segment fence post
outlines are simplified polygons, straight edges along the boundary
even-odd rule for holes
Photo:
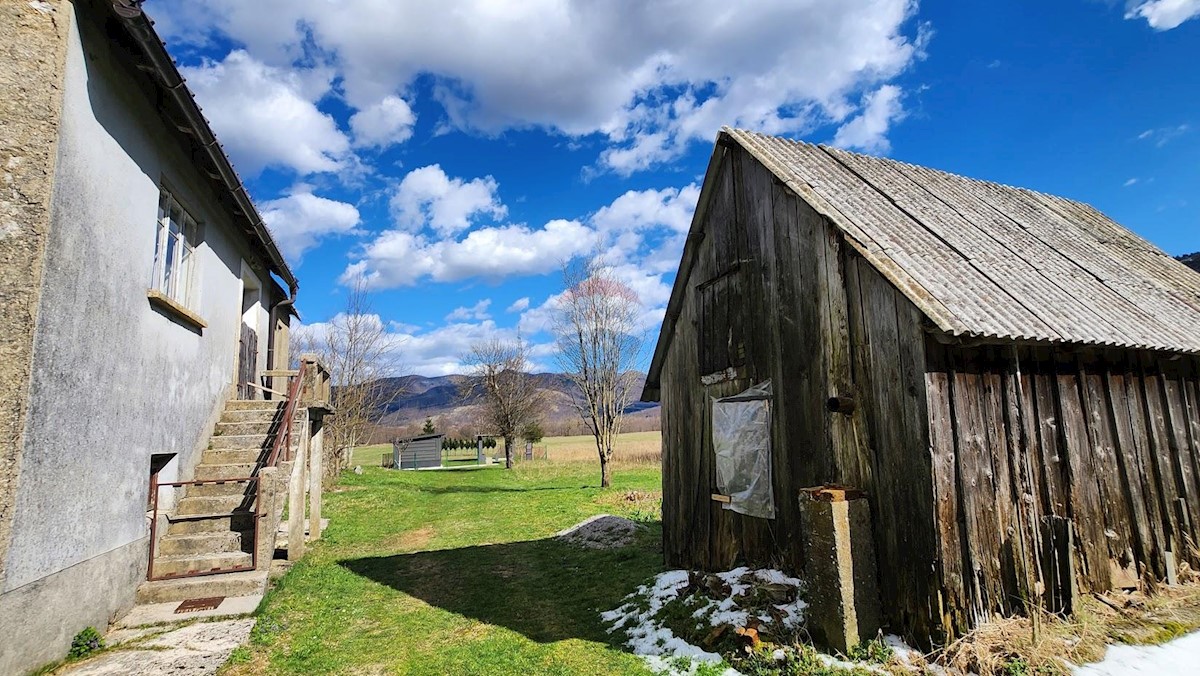
[[[309,532],[313,538],[319,538],[321,534],[321,518],[323,479],[323,421],[319,418],[310,425],[314,429],[309,444]]]
[[[296,455],[289,483],[288,513],[288,561],[296,561],[303,555],[305,547],[304,527],[305,517],[306,471],[308,463],[308,435],[306,430],[303,436],[301,447]],[[305,417],[305,427],[307,427],[307,411]],[[287,422],[292,425],[292,420]]]

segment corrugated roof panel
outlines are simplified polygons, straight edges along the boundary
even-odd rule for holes
[[[1086,204],[889,160],[728,128],[723,132],[733,137],[783,181],[843,230],[861,252],[944,331],[985,336],[1200,352],[1200,276]]]
[[[1023,259],[1038,271],[1038,275],[1060,292],[1030,296],[1030,303],[1064,303],[1072,320],[1062,331],[1072,341],[1120,345],[1160,345],[1162,333],[1171,329],[1159,325],[1158,318],[1132,302],[1099,279],[1082,264],[1079,257],[1064,255],[1067,244],[1079,236],[1069,227],[1057,227],[1049,231],[1042,228],[1028,228],[1015,212],[1020,211],[1019,205],[1009,204],[1007,208],[996,204],[997,198],[989,198],[980,182],[929,169],[913,168],[927,186],[935,190],[950,189],[949,198],[962,209],[977,208],[971,215],[1015,256]],[[991,184],[1001,196],[1022,199],[1015,191]]]
[[[782,165],[791,177],[810,186],[877,244],[882,254],[893,261],[933,296],[943,302],[968,327],[981,327],[984,319],[992,318],[999,331],[1033,339],[1052,339],[1058,337],[1048,327],[1037,322],[1023,321],[1026,314],[1005,290],[983,275],[961,256],[946,252],[947,247],[932,233],[898,208],[881,193],[862,181],[844,166],[814,146],[790,143],[781,139],[759,137],[773,142],[763,149],[782,158]],[[986,307],[968,300],[985,296],[991,300]]]
[[[1073,297],[1040,273],[1014,248],[1022,242],[1003,241],[1002,235],[986,215],[975,210],[965,195],[933,191],[926,176],[913,175],[911,167],[841,151],[830,150],[839,160],[858,171],[863,178],[894,198],[897,203],[969,261],[984,275],[1006,290],[1027,313],[1051,328],[1060,338],[1079,324],[1088,328],[1088,341],[1112,342],[1116,330],[1089,312]]]

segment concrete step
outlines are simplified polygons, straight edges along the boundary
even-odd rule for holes
[[[231,552],[210,553],[195,555],[163,556],[158,557],[154,560],[153,575],[157,577],[181,575],[198,572],[207,572],[219,569],[225,569],[243,566],[250,566],[252,562],[252,554],[239,551]]]
[[[231,515],[202,517],[206,515],[176,515],[171,517],[166,536],[208,533],[218,533],[234,531],[253,531],[256,515],[252,508],[251,510],[240,510],[236,513]]]
[[[277,415],[277,409],[258,409],[232,410],[226,409],[222,414],[219,422],[229,423],[246,422],[269,422],[274,420]]]
[[[275,411],[285,402],[279,401],[254,400],[231,400],[226,403],[225,410],[230,411],[259,410],[268,410]]]
[[[217,435],[210,438],[209,449],[219,450],[230,449],[260,449],[269,448],[273,440],[265,434],[257,435]]]
[[[218,422],[214,431],[214,436],[218,437],[223,436],[252,435],[268,436],[277,428],[274,419],[262,421]],[[301,425],[293,423],[293,434],[300,431]]]
[[[257,485],[252,482],[229,482],[217,484],[201,484],[189,485],[186,490],[185,497],[213,497],[257,495]]]
[[[253,539],[253,532],[221,531],[223,532],[188,534],[169,534],[162,537],[156,547],[156,556],[171,556],[196,555],[208,553],[231,552],[241,552],[244,541],[246,547],[250,547]]]
[[[203,452],[200,465],[252,464],[265,459],[270,450],[254,449],[210,449]]]
[[[137,603],[160,603],[198,598],[222,596],[245,596],[264,593],[267,575],[266,571],[248,571],[142,583],[137,590],[136,599]]]
[[[196,466],[194,474],[195,480],[243,478],[250,476],[255,468],[255,462],[246,462],[242,463],[216,464],[201,464]]]
[[[190,516],[210,514],[219,514],[231,512],[241,506],[246,497],[241,494],[234,495],[212,496],[187,496],[180,500],[176,507],[175,514],[181,516]]]

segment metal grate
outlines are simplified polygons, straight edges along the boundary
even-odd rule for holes
[[[225,597],[223,596],[217,596],[215,597],[207,597],[185,600],[175,609],[174,613],[178,614],[208,610],[213,610],[219,607]]]

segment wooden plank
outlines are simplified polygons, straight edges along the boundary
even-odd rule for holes
[[[932,630],[929,610],[934,602],[937,585],[934,579],[932,566],[937,550],[934,526],[932,479],[932,459],[929,453],[928,412],[924,386],[925,360],[925,333],[923,329],[924,315],[896,289],[888,284],[896,305],[897,342],[901,377],[895,388],[901,401],[903,415],[899,417],[901,445],[897,450],[904,458],[899,465],[898,506],[908,516],[909,524],[901,534],[902,557],[898,561],[902,568],[901,579],[902,626],[922,637]]]
[[[1102,503],[1091,457],[1092,441],[1089,437],[1081,399],[1078,368],[1074,361],[1068,358],[1058,360],[1056,380],[1061,419],[1060,428],[1066,462],[1070,514],[1081,551],[1083,568],[1080,572],[1091,591],[1107,591],[1111,586],[1111,574],[1108,562],[1108,554]]]
[[[1169,531],[1168,525],[1163,516],[1160,494],[1161,487],[1155,476],[1144,399],[1142,375],[1135,359],[1130,359],[1126,366],[1125,382],[1126,386],[1125,403],[1128,410],[1131,433],[1130,437],[1137,460],[1137,466],[1146,512],[1146,518],[1154,538],[1153,556],[1150,560],[1148,570],[1158,579],[1166,579],[1165,555],[1169,548],[1167,538]]]
[[[1182,388],[1184,399],[1184,413],[1187,423],[1186,427],[1188,440],[1187,458],[1191,462],[1194,476],[1200,477],[1200,376],[1200,360],[1188,359],[1187,368],[1182,379]],[[1200,494],[1193,494],[1188,496],[1188,504],[1193,515],[1200,514]]]
[[[1139,454],[1132,436],[1133,432],[1129,417],[1129,410],[1127,398],[1126,374],[1107,364],[1105,376],[1105,393],[1109,417],[1112,423],[1115,465],[1122,491],[1121,496],[1129,519],[1131,543],[1135,559],[1135,565],[1142,564],[1152,567],[1151,563],[1156,549],[1156,542],[1147,512],[1147,502],[1143,495],[1141,471],[1138,459]]]
[[[995,582],[997,591],[996,606],[1001,613],[1008,614],[1016,609],[1012,602],[1018,599],[1017,564],[1013,539],[1017,527],[1009,458],[1012,451],[1005,415],[1004,391],[1001,373],[1003,368],[994,353],[996,348],[988,348],[982,351],[984,355],[980,376],[983,431],[986,445],[994,494],[994,504],[991,515],[994,520],[992,532],[998,541],[998,577]]]
[[[1200,558],[1196,557],[1195,549],[1187,544],[1200,542],[1200,535],[1197,531],[1197,520],[1200,516],[1192,507],[1198,492],[1196,478],[1190,456],[1189,424],[1185,415],[1186,406],[1182,374],[1177,365],[1159,359],[1159,374],[1162,398],[1165,404],[1165,425],[1171,464],[1179,490],[1176,507],[1182,541],[1176,553],[1177,560],[1187,560],[1193,567],[1200,566]]]
[[[937,542],[937,562],[942,586],[940,602],[937,610],[947,638],[965,633],[970,627],[969,601],[964,580],[969,576],[964,567],[964,544],[960,524],[962,517],[959,507],[956,443],[953,425],[952,381],[945,355],[946,348],[933,341],[927,341],[927,358],[926,389],[927,393]]]
[[[1052,363],[1047,360],[1041,350],[1035,350],[1035,360],[1029,360],[1034,373],[1035,406],[1038,418],[1038,446],[1041,452],[1041,482],[1045,496],[1043,515],[1052,515],[1069,518],[1065,485],[1064,455],[1066,450],[1061,449],[1059,427],[1060,416]]]
[[[1176,561],[1181,560],[1179,554],[1183,545],[1183,532],[1176,506],[1180,493],[1178,478],[1175,474],[1166,422],[1166,406],[1162,394],[1161,379],[1156,366],[1147,356],[1141,355],[1139,362],[1150,451],[1149,457],[1152,474],[1158,489],[1159,509],[1163,519],[1167,551],[1172,553]],[[1163,570],[1169,577],[1174,571],[1169,567]]]
[[[1132,526],[1114,439],[1114,427],[1109,408],[1106,379],[1101,360],[1093,353],[1080,359],[1083,413],[1088,423],[1088,432],[1091,443],[1091,460],[1096,477],[1106,526],[1105,535],[1110,568],[1123,571],[1137,579],[1137,571],[1133,561]]]
[[[991,513],[994,506],[994,488],[991,472],[991,466],[984,428],[979,368],[971,355],[965,355],[953,366],[952,385],[959,482],[958,491],[963,518],[966,547],[969,561],[964,567],[970,571],[968,586],[974,623],[984,620],[1000,602],[999,573],[999,543]]]
[[[1022,388],[1019,350],[1015,347],[1010,350],[1002,372],[1003,397],[1005,406],[1005,425],[1008,440],[1009,468],[1013,500],[1013,534],[1010,540],[1017,579],[1015,594],[1026,612],[1033,612],[1039,603],[1038,583],[1041,578],[1037,563],[1039,508],[1030,458],[1031,449],[1026,418],[1030,417],[1022,409],[1026,400]]]

